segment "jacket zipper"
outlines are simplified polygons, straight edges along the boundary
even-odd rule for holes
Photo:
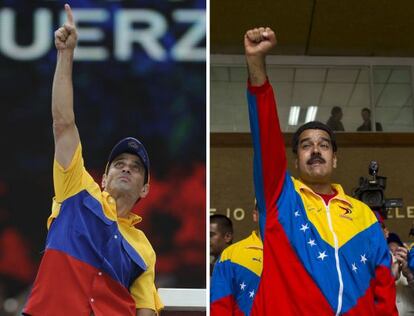
[[[322,197],[315,193],[311,190],[306,188],[304,188],[320,199],[322,200],[322,202],[325,207],[327,213],[328,225],[329,228],[332,234],[334,241],[335,256],[335,260],[338,277],[339,284],[338,297],[338,303],[337,307],[336,316],[340,315],[341,309],[342,309],[343,297],[343,290],[344,288],[342,274],[340,267],[339,260],[339,253],[338,240],[333,228],[330,210],[329,206],[332,200],[336,199],[342,201],[344,201],[344,200],[337,197],[336,196],[330,200],[329,201],[327,206],[326,204]],[[345,202],[349,203],[346,200],[345,201]]]
[[[336,267],[338,275],[339,284],[338,301],[336,316],[340,315],[341,309],[342,309],[343,291],[344,286],[343,284],[342,273],[340,268],[339,259],[339,255],[338,240],[333,228],[332,222],[329,205],[331,201],[329,201],[327,206],[323,200],[323,204],[325,205],[327,213],[328,225],[331,232],[334,240],[335,256]]]

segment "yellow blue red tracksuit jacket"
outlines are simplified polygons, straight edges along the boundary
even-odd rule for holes
[[[388,315],[399,315],[395,306],[395,284],[390,271],[391,257],[382,230],[373,213],[365,204],[346,195],[340,185],[332,185],[338,194],[326,205],[322,198],[300,181],[292,178],[286,169],[286,156],[272,86],[267,82],[259,87],[248,86],[249,115],[254,149],[254,173],[255,193],[258,201],[260,229],[264,246],[263,261],[263,271],[250,310],[243,311],[240,315],[280,315],[284,316],[311,315],[317,316],[346,315]]]
[[[263,265],[263,246],[261,240],[253,230],[251,235],[244,239],[226,248],[222,253],[219,260],[214,267],[213,275],[211,280],[210,311],[210,316],[217,316],[238,315],[247,314],[252,305],[254,295],[257,289]]]
[[[127,218],[121,218],[117,216],[115,200],[106,192],[102,192],[99,186],[84,168],[81,146],[79,143],[69,168],[65,169],[55,160],[54,165],[54,177],[55,197],[51,214],[48,220],[48,233],[45,250],[39,270],[24,311],[24,315],[39,316],[53,316],[57,315],[68,316],[104,316],[108,315],[117,316],[136,315],[137,308],[147,308],[156,311],[162,307],[154,282],[155,252],[143,232],[134,227],[142,219],[131,212]]]

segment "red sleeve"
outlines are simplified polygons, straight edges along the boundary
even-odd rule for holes
[[[376,311],[376,316],[388,316],[399,315],[396,307],[396,291],[395,282],[390,271],[387,267],[383,266],[378,266],[375,272],[374,291],[374,295]]]
[[[213,316],[243,316],[244,314],[238,307],[232,295],[229,295],[229,296],[221,298],[221,299],[214,302],[210,305],[210,315]]]
[[[248,84],[248,97],[250,124],[253,141],[254,151],[254,175],[256,195],[260,203],[261,198],[265,200],[266,210],[274,209],[277,200],[280,194],[284,182],[287,163],[283,136],[281,132],[274,93],[270,84],[267,80],[263,85],[258,87]]]

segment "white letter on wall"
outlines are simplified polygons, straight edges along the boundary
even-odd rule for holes
[[[182,22],[189,22],[193,23],[192,27],[188,30],[176,44],[172,50],[173,59],[180,61],[204,61],[206,58],[206,54],[205,47],[201,47],[197,48],[197,44],[204,38],[206,31],[206,27],[205,10],[185,10],[182,9],[174,11],[173,16],[175,21]]]
[[[16,42],[16,33],[15,12],[11,9],[5,8],[0,11],[0,51],[6,56],[16,60],[32,60],[40,58],[48,52],[53,42],[50,35],[52,34],[52,16],[48,9],[38,9],[34,12],[33,33],[33,40],[31,44],[26,46],[19,46]]]
[[[140,43],[140,44],[151,59],[162,61],[166,59],[166,52],[158,40],[160,38],[165,34],[167,27],[165,19],[162,15],[152,10],[140,9],[133,9],[129,10],[121,10],[116,13],[115,22],[115,55],[117,59],[125,61],[131,58],[133,50],[133,43]],[[144,29],[133,29],[133,23],[143,23],[148,24],[148,27]]]

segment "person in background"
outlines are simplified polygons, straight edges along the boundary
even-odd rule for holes
[[[210,217],[210,254],[211,258],[210,265],[210,275],[212,274],[214,266],[221,254],[223,250],[227,247],[232,244],[233,238],[233,227],[232,222],[227,216],[220,214],[216,214],[211,216]]]
[[[371,110],[368,108],[364,108],[361,110],[361,114],[363,121],[362,125],[357,128],[357,131],[372,131],[371,114]],[[378,131],[383,131],[383,129],[381,123],[377,122],[375,124],[375,130]]]
[[[388,233],[387,241],[393,259],[392,270],[395,274],[396,286],[396,298],[397,308],[400,316],[414,315],[414,275],[409,268],[407,260],[408,254],[408,250],[396,233]]]
[[[210,316],[229,316],[242,314],[247,315],[253,301],[252,299],[256,293],[263,267],[263,245],[260,237],[258,233],[258,215],[257,204],[256,202],[252,214],[252,218],[257,227],[248,237],[227,247],[222,253],[219,260],[216,264],[211,281],[210,300]]]
[[[345,131],[344,127],[341,120],[343,116],[342,108],[338,106],[334,106],[331,110],[331,115],[327,122],[325,123],[334,131]]]

